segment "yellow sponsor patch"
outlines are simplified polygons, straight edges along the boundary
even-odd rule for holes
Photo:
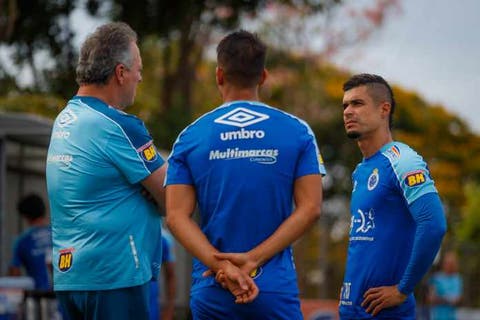
[[[406,186],[412,187],[417,186],[424,183],[427,180],[423,171],[417,171],[415,172],[414,172],[407,174],[405,178],[405,183],[408,185]]]
[[[72,267],[73,263],[73,250],[67,249],[63,250],[60,250],[59,255],[58,263],[58,267],[61,272],[65,272],[69,270]]]
[[[151,161],[156,157],[157,153],[155,148],[153,144],[147,148],[142,151],[142,155],[145,160],[147,161]]]
[[[250,272],[250,274],[249,274],[252,279],[254,279],[261,275],[263,271],[262,267],[259,267],[255,269]]]

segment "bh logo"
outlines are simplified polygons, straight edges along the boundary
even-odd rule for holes
[[[74,250],[70,248],[71,249],[64,249],[59,251],[58,267],[61,272],[65,272],[69,270],[73,264],[73,252]]]

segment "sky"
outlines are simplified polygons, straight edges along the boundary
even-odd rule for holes
[[[472,100],[476,92],[480,90],[480,0],[398,0],[401,12],[391,12],[385,22],[368,40],[342,50],[334,59],[334,63],[341,68],[356,73],[363,72],[381,74],[388,82],[416,92],[429,103],[441,104],[449,111],[464,120],[476,134],[480,134],[480,110]],[[81,43],[90,32],[105,21],[90,18],[81,10],[76,10],[71,21],[73,25],[83,26],[77,29],[76,42]],[[372,3],[376,0],[345,0],[350,1]]]
[[[343,51],[333,61],[342,68],[357,73],[363,72],[380,74],[389,82],[416,92],[429,103],[437,103],[443,105],[447,110],[463,119],[475,133],[480,134],[480,109],[472,99],[480,90],[480,0],[399,0],[401,12],[390,14],[385,24],[366,41]]]

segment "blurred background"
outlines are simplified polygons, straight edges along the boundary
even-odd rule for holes
[[[349,210],[350,174],[362,157],[356,145],[344,135],[341,101],[343,96],[342,85],[353,73],[364,72],[380,74],[393,85],[398,107],[394,119],[394,139],[406,142],[422,154],[428,163],[446,209],[449,229],[441,250],[456,250],[460,259],[460,271],[464,281],[462,309],[466,319],[480,319],[474,313],[480,306],[480,145],[480,116],[474,99],[480,87],[480,22],[477,18],[480,11],[480,1],[464,0],[456,2],[427,0],[293,0],[289,1],[217,0],[139,0],[135,1],[119,0],[0,0],[0,277],[6,273],[14,237],[26,227],[16,212],[16,201],[33,190],[46,198],[44,167],[52,120],[76,92],[75,68],[79,47],[87,35],[104,22],[121,20],[131,25],[139,34],[143,63],[143,81],[139,87],[135,104],[128,110],[145,121],[159,148],[169,150],[178,133],[190,122],[222,102],[215,86],[215,46],[227,32],[240,28],[256,32],[269,46],[267,65],[271,75],[260,93],[266,103],[305,118],[315,132],[328,172],[324,180],[324,202],[322,219],[294,246],[302,298],[309,302],[313,299],[337,300],[342,281],[350,221]],[[189,271],[190,257],[177,246],[179,270],[177,306],[179,320],[188,305]],[[424,283],[417,288],[418,303],[424,304]]]

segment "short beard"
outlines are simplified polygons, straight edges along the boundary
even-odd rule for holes
[[[361,134],[358,132],[355,131],[351,132],[347,132],[347,137],[353,140],[355,140],[361,137]]]

